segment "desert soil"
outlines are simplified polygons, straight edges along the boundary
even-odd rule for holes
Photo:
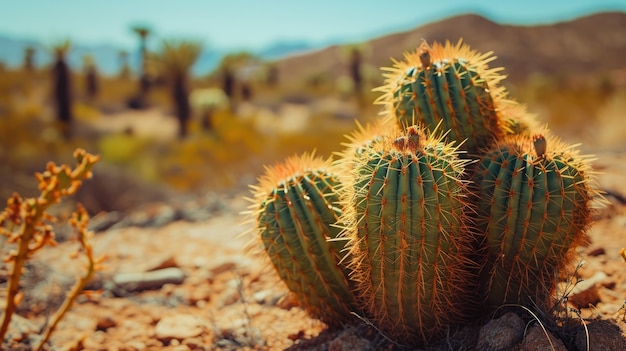
[[[54,350],[230,350],[252,349],[273,350],[357,350],[402,349],[362,321],[341,330],[329,331],[323,323],[309,317],[287,293],[285,288],[265,263],[246,253],[245,246],[250,237],[243,235],[253,226],[241,212],[249,205],[243,198],[248,192],[243,190],[234,194],[215,194],[212,208],[200,208],[204,213],[193,220],[172,215],[173,207],[163,203],[146,206],[113,221],[124,225],[103,225],[94,238],[95,255],[106,254],[106,270],[100,272],[90,285],[94,292],[80,297],[61,322],[48,344]],[[600,188],[607,191],[607,203],[596,213],[596,221],[590,231],[591,245],[580,250],[583,265],[577,272],[582,280],[569,295],[572,316],[586,320],[591,350],[621,350],[625,345],[626,263],[619,257],[619,248],[626,246],[626,153],[601,153],[594,165]],[[23,281],[25,296],[10,331],[11,343],[7,348],[29,350],[28,344],[34,340],[77,276],[83,272],[84,262],[69,257],[78,248],[76,243],[67,241],[38,253],[26,268]],[[476,350],[502,347],[488,344],[496,342],[512,330],[513,335],[504,350],[551,350],[545,333],[519,311],[517,315],[506,314],[487,326],[469,326],[430,350]],[[586,350],[586,333],[580,331],[564,342],[552,337],[554,349]],[[99,214],[98,223],[106,223],[106,214]],[[143,273],[139,280],[133,273]]]

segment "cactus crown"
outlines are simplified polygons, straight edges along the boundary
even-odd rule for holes
[[[424,42],[416,51],[406,53],[404,61],[395,61],[392,68],[382,68],[387,71],[385,85],[376,90],[383,92],[376,103],[385,105],[385,115],[405,128],[415,124],[421,124],[432,131],[440,125],[442,130],[450,130],[447,140],[460,142],[467,140],[462,148],[474,154],[481,147],[489,144],[504,133],[498,111],[508,104],[516,104],[506,98],[506,90],[499,84],[504,77],[500,73],[503,68],[489,68],[488,64],[495,58],[491,53],[479,54],[460,41],[454,45],[447,41],[444,45],[435,42],[431,47]]]

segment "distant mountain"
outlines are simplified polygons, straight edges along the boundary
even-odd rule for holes
[[[290,54],[304,52],[320,48],[320,44],[315,44],[305,41],[282,41],[270,45],[267,47],[260,50],[256,54],[265,59],[271,60],[281,58],[290,55]]]
[[[391,65],[391,57],[401,58],[403,51],[414,50],[424,39],[429,42],[449,40],[455,42],[461,38],[473,48],[481,52],[493,51],[498,58],[491,66],[504,66],[511,82],[520,81],[534,73],[548,73],[552,75],[575,72],[583,74],[604,73],[614,69],[626,68],[626,12],[608,12],[550,25],[530,26],[516,26],[499,24],[481,16],[472,14],[453,17],[421,26],[411,30],[382,36],[366,42],[365,63],[377,68]],[[296,83],[322,73],[332,78],[347,74],[346,53],[340,46],[327,43],[312,43],[304,41],[280,41],[254,52],[263,59],[276,60],[282,84]],[[120,69],[119,49],[111,45],[89,46],[78,44],[70,51],[69,62],[76,69],[82,68],[82,56],[88,53],[94,57],[101,72],[114,75]],[[30,45],[36,48],[36,64],[41,66],[51,61],[50,50],[40,43],[30,40],[0,36],[0,61],[12,67],[21,65],[25,48]],[[196,75],[209,73],[229,51],[218,48],[211,48],[202,53],[193,70]],[[139,67],[139,55],[136,48],[128,50],[131,67]]]
[[[412,30],[379,37],[368,42],[364,62],[378,68],[392,65],[391,58],[401,59],[403,52],[416,49],[423,40],[430,42],[435,40],[442,42],[448,40],[456,42],[461,38],[474,49],[480,52],[493,51],[498,58],[489,65],[493,67],[505,67],[509,82],[520,82],[534,73],[556,75],[563,73],[587,75],[594,74],[606,74],[612,70],[626,68],[626,12],[611,12],[597,14],[551,25],[529,26],[515,26],[498,24],[478,15],[470,14],[450,18],[418,27]],[[344,51],[340,46],[332,46],[310,53],[292,56],[281,60],[277,66],[282,82],[287,84],[300,82],[317,74],[325,74],[330,77],[349,74]]]

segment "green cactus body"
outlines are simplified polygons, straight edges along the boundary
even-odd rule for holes
[[[479,55],[460,42],[454,46],[449,43],[442,45],[435,42],[431,48],[423,44],[416,52],[405,54],[405,61],[396,62],[393,68],[387,69],[392,72],[386,75],[386,84],[378,90],[385,92],[376,103],[386,104],[388,115],[405,128],[420,123],[432,132],[436,130],[448,131],[447,140],[451,141],[464,142],[462,148],[471,154],[488,145],[503,134],[498,108],[514,102],[502,99],[506,91],[497,85],[504,77],[498,74],[501,68],[489,69],[486,64],[495,58],[490,53]]]
[[[363,298],[367,310],[377,322],[377,326],[404,342],[421,344],[442,332],[445,325],[462,314],[455,298],[470,278],[467,274],[468,263],[461,252],[468,239],[464,223],[464,184],[460,179],[465,162],[457,158],[457,150],[437,140],[427,138],[413,127],[408,129],[407,134],[396,138],[387,136],[381,141],[367,145],[354,157],[355,167],[352,174],[352,184],[346,187],[347,214],[341,220],[348,225],[346,231],[350,237],[353,273],[359,296]]]
[[[340,265],[340,254],[346,241],[328,239],[336,239],[341,229],[334,226],[341,212],[335,205],[339,198],[335,192],[338,182],[337,177],[328,169],[329,163],[307,156],[303,157],[288,159],[285,163],[274,168],[269,168],[256,191],[256,216],[258,232],[264,249],[279,276],[307,310],[313,315],[332,325],[337,325],[349,320],[354,309],[354,298],[348,282],[346,268]]]
[[[508,303],[546,307],[555,284],[557,273],[571,263],[574,248],[586,241],[586,230],[590,222],[590,203],[591,193],[586,176],[585,158],[564,147],[554,140],[547,140],[542,136],[531,137],[524,135],[507,138],[483,157],[475,176],[475,180],[478,191],[478,227],[486,237],[489,254],[489,269],[482,273],[490,307],[495,307]]]

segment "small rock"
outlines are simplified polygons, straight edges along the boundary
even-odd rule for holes
[[[579,351],[609,351],[626,350],[626,338],[622,333],[618,326],[606,320],[599,320],[590,323],[587,327],[589,335],[589,341],[587,339],[587,334],[582,326],[578,331],[577,330],[575,343],[576,347]],[[589,344],[589,348],[587,348],[587,340]]]
[[[568,300],[578,308],[585,308],[591,305],[595,305],[601,301],[596,284],[603,282],[608,277],[606,273],[599,271],[589,278],[583,280],[577,284],[573,289],[570,295]]]
[[[494,351],[507,350],[516,345],[522,340],[525,326],[523,320],[515,313],[510,312],[497,319],[492,320],[480,329],[477,349],[487,351]]]
[[[606,253],[605,249],[603,247],[599,247],[591,250],[587,252],[587,255],[593,257],[599,256],[601,255],[605,255]]]
[[[168,342],[174,340],[180,341],[189,338],[199,337],[205,330],[206,323],[201,319],[195,316],[182,314],[178,315],[167,316],[158,321],[155,327],[155,337],[159,340]]]
[[[568,297],[568,302],[574,305],[578,309],[582,308],[586,308],[597,305],[601,300],[598,292],[598,288],[594,285],[587,289],[578,293],[572,294]]]
[[[185,273],[179,268],[172,267],[149,272],[135,273],[124,273],[116,274],[112,279],[116,286],[126,291],[139,291],[153,289],[157,289],[161,287],[165,284],[181,284],[185,278]]]
[[[100,331],[104,331],[112,327],[115,327],[117,324],[113,318],[111,316],[107,315],[102,317],[98,319],[96,326],[96,330]]]
[[[29,320],[17,314],[13,314],[10,321],[8,333],[11,339],[20,340],[25,337],[32,334],[39,334],[39,328]]]
[[[539,325],[532,325],[529,329],[521,344],[519,346],[519,351],[567,351],[567,349],[561,340],[556,337],[549,332],[543,330]]]
[[[174,256],[170,254],[169,255],[161,257],[157,260],[150,263],[147,267],[146,271],[154,271],[162,269],[175,267],[179,267],[178,263],[176,261]]]
[[[269,290],[262,290],[257,292],[256,292],[252,295],[252,299],[256,302],[260,304],[264,304],[268,299],[270,297],[271,293]]]
[[[101,212],[90,218],[89,223],[88,230],[95,232],[99,232],[104,231],[114,226],[117,222],[121,221],[123,217],[121,213],[117,211],[113,211],[109,212]]]
[[[374,350],[375,346],[368,340],[361,337],[350,331],[345,331],[347,332],[343,332],[330,342],[328,348],[329,351],[365,351]]]

